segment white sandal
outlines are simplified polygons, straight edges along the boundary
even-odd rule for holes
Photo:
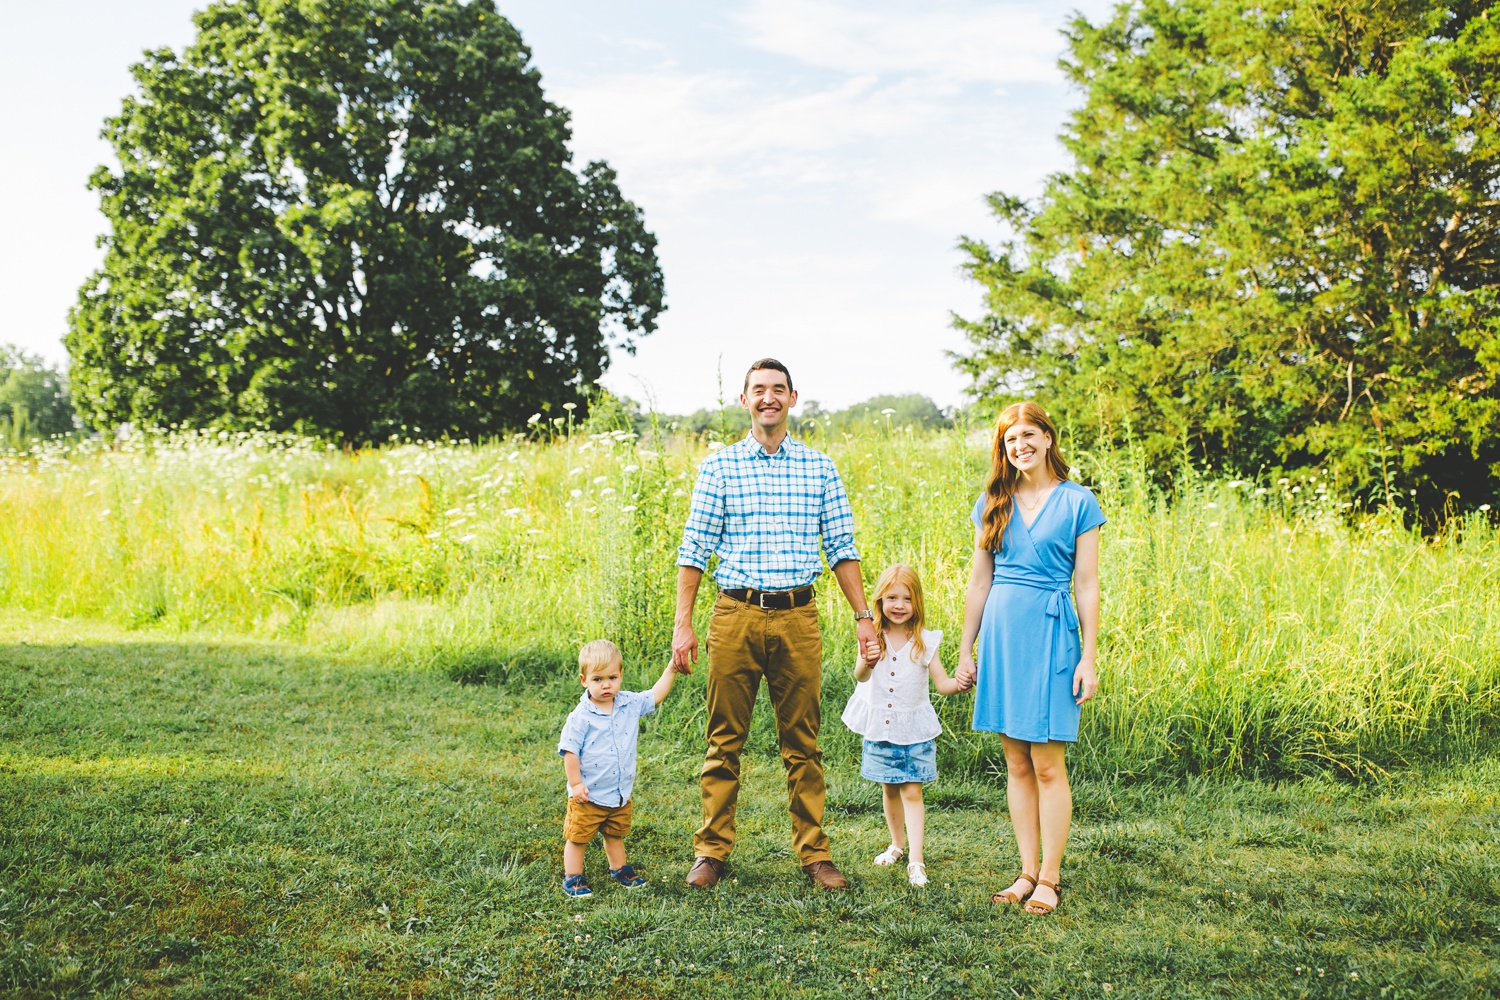
[[[910,862],[907,867],[908,879],[910,884],[915,887],[921,887],[927,885],[929,880],[926,874],[925,864],[918,862]]]
[[[885,851],[878,855],[873,860],[873,864],[880,866],[889,866],[898,862],[905,853],[903,849],[892,844]]]

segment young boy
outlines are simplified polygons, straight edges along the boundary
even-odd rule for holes
[[[631,794],[636,774],[636,755],[640,719],[652,713],[671,690],[677,671],[670,664],[649,692],[621,692],[622,658],[619,649],[609,640],[597,640],[584,645],[579,653],[580,681],[586,688],[577,707],[570,713],[562,729],[558,750],[562,757],[569,787],[564,827],[564,892],[578,899],[592,894],[583,874],[585,849],[597,833],[602,835],[611,876],[627,889],[639,888],[646,883],[626,861],[623,839],[631,826]]]

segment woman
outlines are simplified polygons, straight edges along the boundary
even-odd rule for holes
[[[1029,401],[1007,406],[998,419],[987,489],[978,498],[971,516],[976,524],[975,552],[968,590],[957,680],[965,684],[977,679],[973,729],[1000,733],[1007,759],[1009,807],[1023,870],[1012,885],[993,896],[993,902],[1025,903],[1028,914],[1051,913],[1060,902],[1060,867],[1073,809],[1064,758],[1065,744],[1077,741],[1080,706],[1094,695],[1098,683],[1095,666],[1099,603],[1098,562],[1099,528],[1106,521],[1091,491],[1068,480],[1068,467],[1056,447],[1056,429],[1039,405]],[[1069,592],[1070,579],[1076,583],[1076,614]],[[973,653],[978,638],[978,668]]]

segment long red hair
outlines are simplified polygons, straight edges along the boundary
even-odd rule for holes
[[[992,449],[992,465],[986,489],[985,504],[981,524],[981,547],[991,551],[1001,551],[1004,535],[1013,514],[1015,492],[1021,480],[1021,473],[1009,462],[1005,446],[1005,433],[1018,423],[1029,423],[1050,436],[1051,444],[1045,455],[1048,471],[1060,482],[1068,479],[1069,468],[1060,453],[1055,425],[1037,403],[1028,400],[1007,406],[998,417]]]

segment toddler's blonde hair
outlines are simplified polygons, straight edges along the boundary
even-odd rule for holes
[[[905,624],[911,629],[911,642],[914,659],[920,664],[925,650],[922,635],[925,618],[924,596],[920,580],[915,570],[910,565],[897,563],[887,568],[878,578],[872,600],[874,606],[880,654],[882,659],[886,651],[885,631],[893,625],[885,616],[882,599],[894,586],[903,585],[911,592],[913,613]]]
[[[579,668],[581,677],[587,677],[591,670],[602,668],[622,659],[622,655],[618,647],[611,640],[601,639],[586,643],[579,651]]]

